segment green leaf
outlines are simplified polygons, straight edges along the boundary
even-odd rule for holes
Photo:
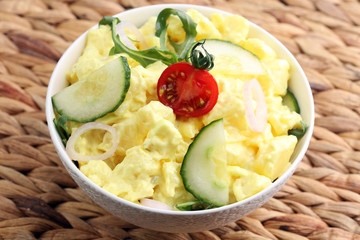
[[[159,38],[160,42],[160,49],[165,50],[167,50],[166,43],[167,27],[166,25],[165,27],[162,32],[161,32],[159,37],[160,39]]]
[[[299,139],[303,136],[305,135],[307,128],[306,122],[305,124],[302,120],[300,123],[301,123],[302,127],[301,129],[295,128],[292,129],[288,131],[289,136],[290,135],[293,135],[297,137]]]
[[[112,47],[109,52],[109,56],[115,55],[116,50],[115,47]]]
[[[161,48],[164,49],[167,27],[166,20],[172,15],[177,15],[180,19],[183,25],[183,28],[186,34],[185,39],[182,43],[177,43],[170,40],[169,39],[170,43],[174,48],[176,52],[181,60],[185,59],[187,51],[192,45],[195,40],[197,33],[196,28],[196,24],[185,12],[178,10],[170,8],[166,8],[160,12],[157,18],[156,25],[156,31],[155,35],[160,38]]]
[[[70,135],[67,128],[67,118],[64,116],[60,116],[57,120],[55,117],[53,121],[55,125],[55,127],[58,133],[61,138],[64,145],[65,147],[68,139],[69,139]]]
[[[116,29],[116,25],[121,21],[117,18],[109,17],[105,17],[98,23],[101,25],[110,25],[112,33],[112,37],[114,44],[114,48],[111,49],[109,54],[111,55],[119,53],[126,53],[130,57],[137,61],[144,67],[148,66],[148,65],[158,61],[162,61],[165,65],[170,65],[179,61],[175,53],[165,50],[161,50],[156,48],[152,48],[140,51],[131,49],[125,46],[121,41],[118,35]],[[111,19],[111,24],[110,22]]]
[[[100,25],[107,25],[111,26],[113,21],[116,20],[117,22],[116,24],[120,23],[120,20],[117,18],[112,17],[108,16],[103,17],[100,21],[99,24]]]
[[[189,58],[189,60],[193,66],[198,69],[205,69],[209,71],[210,70],[214,67],[214,57],[213,55],[208,53],[204,47],[205,42],[206,40],[204,39],[201,43],[200,41],[195,44],[192,44],[191,49],[191,54]],[[202,51],[195,49],[199,46],[201,46],[203,50],[203,53]],[[188,59],[186,59],[187,60],[188,62]]]
[[[199,201],[200,200],[197,200],[193,201],[182,203],[176,205],[176,208],[182,211],[193,211],[209,209],[214,207],[213,205]]]

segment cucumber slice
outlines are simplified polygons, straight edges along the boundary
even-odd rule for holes
[[[201,130],[190,145],[183,161],[180,172],[185,188],[189,192],[196,198],[202,202],[210,204],[214,206],[222,206],[228,204],[229,198],[229,188],[227,180],[226,155],[225,144],[225,138],[223,120],[219,119],[212,122],[201,129]]]
[[[213,71],[221,71],[229,74],[233,73],[238,75],[239,73],[243,74],[256,75],[261,75],[266,73],[259,58],[251,52],[236,44],[229,41],[222,40],[216,39],[204,39],[197,42],[196,41],[187,53],[187,58],[185,59],[190,59],[191,53],[194,45],[199,42],[205,42],[203,46],[207,52],[211,54],[215,57],[214,62],[214,66]],[[204,51],[200,47],[196,49]]]
[[[296,113],[300,114],[300,108],[296,98],[292,92],[288,90],[287,91],[287,92],[285,96],[284,96],[282,101],[283,105],[286,105],[291,111],[295,111]]]
[[[53,96],[52,99],[53,104],[56,110],[61,116],[65,116],[69,120],[80,122],[88,122],[93,121],[107,114],[107,113],[115,111],[124,100],[130,84],[130,68],[129,68],[126,57],[119,57],[86,76],[87,77],[65,88]]]

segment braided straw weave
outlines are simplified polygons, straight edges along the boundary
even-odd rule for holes
[[[209,6],[240,14],[272,33],[294,54],[304,69],[313,91],[316,105],[316,125],[309,149],[294,175],[278,193],[263,206],[248,216],[224,227],[208,231],[186,234],[175,234],[155,232],[137,227],[114,217],[92,202],[77,186],[64,169],[51,142],[45,120],[44,107],[47,84],[58,59],[70,44],[82,33],[95,24],[105,15],[112,15],[134,7],[169,2],[158,0],[76,0],[0,0],[0,239],[137,239],[146,240],[169,239],[185,240],[196,239],[216,240],[245,239],[293,239],[297,240],[360,239],[360,26],[360,3],[356,0],[232,0],[175,0],[171,3],[191,3]]]

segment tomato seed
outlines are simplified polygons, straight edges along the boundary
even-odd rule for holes
[[[199,99],[200,103],[200,106],[203,106],[205,103],[205,101],[201,98]]]
[[[159,90],[159,94],[161,97],[164,93],[164,90],[165,89],[161,88]]]

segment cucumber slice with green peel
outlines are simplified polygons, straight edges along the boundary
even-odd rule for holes
[[[214,66],[213,71],[222,71],[229,74],[233,73],[238,75],[239,73],[243,74],[256,75],[260,75],[265,74],[265,70],[260,60],[256,55],[240,46],[236,44],[229,41],[216,39],[203,39],[194,43],[192,47],[190,47],[186,57],[187,61],[189,61],[194,46],[199,42],[204,42],[203,46],[208,53],[214,55]],[[197,50],[205,51],[201,47],[197,47]]]
[[[286,94],[283,98],[282,103],[288,107],[291,111],[295,111],[296,113],[300,114],[300,108],[296,98],[292,92],[288,90]]]
[[[121,56],[110,62],[86,76],[85,78],[63,89],[52,97],[52,103],[58,114],[65,117],[68,120],[79,122],[88,122],[93,121],[107,114],[116,110],[124,100],[130,85],[130,74],[131,72],[126,58]]]
[[[222,206],[228,204],[229,198],[229,186],[227,176],[226,160],[225,139],[223,120],[219,119],[214,121],[202,128],[189,147],[183,161],[180,172],[184,185],[185,189],[193,195],[194,197],[202,202],[210,204],[214,206]]]

